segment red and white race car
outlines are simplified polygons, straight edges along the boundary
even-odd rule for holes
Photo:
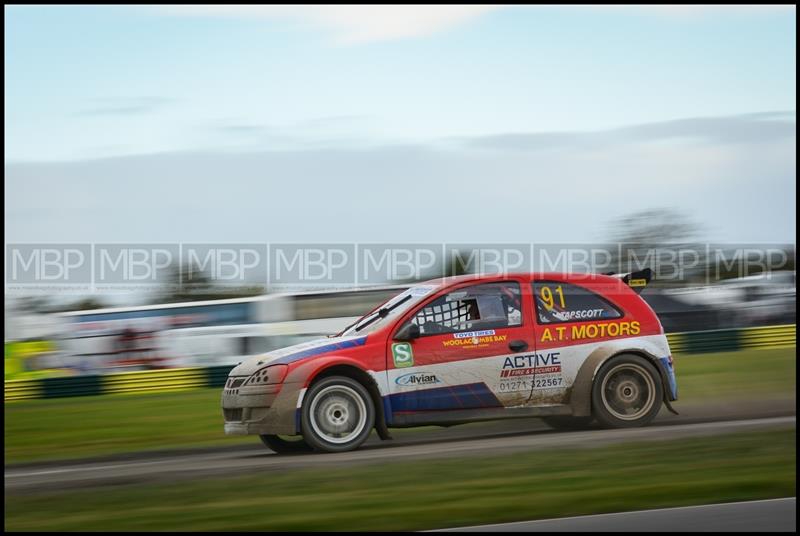
[[[663,404],[678,399],[671,352],[658,317],[637,292],[650,281],[650,270],[620,276],[543,273],[453,277],[417,284],[382,304],[337,335],[271,352],[245,361],[231,371],[222,396],[226,434],[257,434],[269,448],[279,452],[310,448],[328,453],[356,449],[375,428],[382,439],[390,439],[389,428],[436,424],[442,425],[515,417],[542,417],[554,427],[581,427],[595,419],[606,427],[644,426],[653,420]]]

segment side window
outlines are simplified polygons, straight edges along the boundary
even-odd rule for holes
[[[520,289],[516,282],[502,282],[477,285],[456,290],[438,298],[421,309],[412,318],[411,322],[419,326],[421,335],[442,334],[480,329],[498,328],[522,325],[522,319]]]
[[[622,317],[621,311],[601,296],[582,287],[567,283],[548,281],[540,281],[533,284],[538,322],[542,324],[612,319]]]

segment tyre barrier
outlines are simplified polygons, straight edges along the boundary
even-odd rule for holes
[[[734,351],[742,349],[765,348],[787,348],[796,346],[796,324],[770,326],[675,333],[666,334],[672,354],[694,354],[716,352]]]
[[[9,402],[21,400],[44,398],[41,387],[42,383],[42,379],[32,379],[30,380],[21,380],[5,381],[5,388],[4,401]]]
[[[132,394],[170,392],[210,387],[223,387],[232,366],[215,366],[202,368],[185,368],[115,373],[99,375],[76,376],[5,381],[4,402],[25,400],[113,394]],[[796,346],[796,324],[787,325],[677,333],[666,334],[673,354],[695,354],[759,348],[788,348]]]
[[[74,376],[53,378],[5,381],[5,402],[24,400],[112,394],[135,394],[183,391],[206,387],[223,387],[232,366],[216,366],[204,368],[183,368],[125,372],[99,375]]]

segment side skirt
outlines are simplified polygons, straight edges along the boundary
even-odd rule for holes
[[[393,414],[391,428],[400,428],[424,425],[446,425],[461,424],[479,421],[519,418],[541,417],[557,415],[572,415],[572,408],[568,405],[553,405],[549,406],[533,407],[495,408],[454,410],[407,412]]]

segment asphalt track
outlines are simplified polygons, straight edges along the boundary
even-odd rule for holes
[[[5,471],[5,492],[54,490],[101,485],[120,485],[214,476],[261,474],[304,467],[337,466],[405,460],[445,458],[456,456],[476,456],[554,447],[577,448],[636,441],[654,441],[781,428],[792,428],[796,426],[794,401],[777,406],[773,404],[761,409],[750,407],[750,415],[743,415],[741,409],[729,408],[729,415],[720,409],[705,408],[701,411],[679,417],[662,414],[655,424],[644,428],[613,430],[594,429],[576,432],[553,431],[538,419],[510,420],[415,432],[404,430],[397,433],[395,440],[383,442],[373,437],[360,449],[353,452],[330,454],[277,455],[260,445],[255,437],[253,447],[149,454],[90,461],[60,462],[6,466]]]
[[[447,529],[433,532],[690,532],[794,532],[796,528],[796,497],[788,498],[637,511],[488,525]]]

